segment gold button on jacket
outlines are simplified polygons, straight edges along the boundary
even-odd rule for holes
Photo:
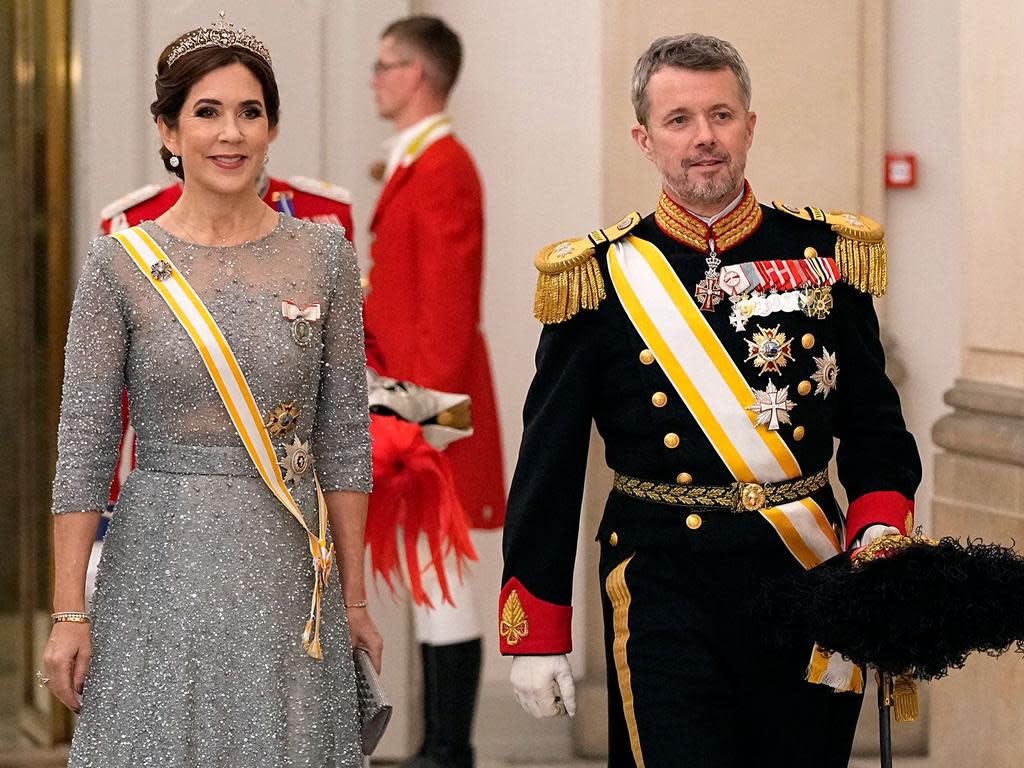
[[[653,352],[649,349],[645,349],[640,352],[639,357],[641,363],[645,365],[650,365],[654,363],[655,359]]]
[[[619,539],[618,533],[614,531],[610,533],[608,541],[611,546],[614,547],[618,545]]]
[[[651,398],[652,404],[656,407],[660,408],[665,406],[668,401],[668,397],[664,392],[658,391],[653,394]]]
[[[684,485],[688,485],[692,483],[693,479],[692,475],[686,472],[681,472],[676,476],[676,480],[677,484]]]
[[[675,433],[669,433],[665,435],[663,441],[665,446],[671,449],[675,448],[679,445],[680,441],[679,436]]]
[[[692,530],[696,530],[700,528],[703,522],[701,517],[697,514],[691,514],[687,516],[686,521],[685,521],[688,528]]]

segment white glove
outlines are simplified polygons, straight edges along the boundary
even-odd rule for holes
[[[875,524],[869,526],[863,530],[859,537],[853,543],[853,549],[865,546],[880,538],[890,535],[900,535],[899,531],[896,527],[880,524]]]
[[[515,694],[524,711],[539,719],[567,714],[573,717],[576,710],[575,687],[571,669],[565,654],[548,656],[516,656],[513,660],[510,677]]]

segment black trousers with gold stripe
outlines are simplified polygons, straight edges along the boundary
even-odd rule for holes
[[[863,696],[849,693],[837,694],[824,686],[806,683],[803,679],[811,648],[778,649],[768,638],[770,634],[755,605],[764,580],[801,568],[782,545],[754,552],[703,552],[669,546],[611,547],[604,537],[600,564],[609,690],[609,766],[659,768],[830,768],[847,765]]]

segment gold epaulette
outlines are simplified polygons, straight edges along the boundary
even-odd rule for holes
[[[543,248],[535,259],[535,265],[539,273],[533,314],[544,324],[560,323],[570,319],[582,309],[596,309],[607,294],[598,261],[594,258],[597,246],[614,241],[624,236],[642,220],[639,212],[632,212],[612,227],[596,230],[584,238],[559,241]]]
[[[884,230],[881,224],[863,215],[837,211],[826,213],[820,209],[809,206],[799,208],[774,200],[772,205],[777,209],[806,220],[828,223],[837,235],[835,250],[836,263],[843,280],[863,292],[878,296],[883,296],[887,288],[887,251],[884,239]]]

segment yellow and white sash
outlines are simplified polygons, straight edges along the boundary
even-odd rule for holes
[[[200,298],[166,254],[143,228],[136,226],[112,235],[124,248],[141,271],[164,300],[196,346],[235,427],[253,463],[269,489],[306,531],[315,571],[315,579],[309,617],[303,635],[303,645],[308,655],[321,660],[322,650],[319,636],[322,596],[333,564],[334,546],[326,543],[327,509],[323,493],[314,471],[319,516],[319,535],[315,535],[308,526],[301,511],[285,483],[271,439],[250,388],[226,339]]]
[[[764,484],[797,478],[803,473],[795,456],[777,432],[755,426],[756,416],[747,409],[756,399],[748,383],[661,251],[651,243],[633,235],[612,244],[607,257],[611,280],[625,311],[675,389],[736,481]],[[814,567],[842,550],[822,508],[809,498],[761,510],[760,514],[770,523],[794,557],[806,568]],[[844,675],[837,668],[843,660],[836,655],[823,666],[812,659],[811,672],[821,682],[846,689],[859,685],[860,669],[846,662],[852,669],[841,687],[834,682]]]

